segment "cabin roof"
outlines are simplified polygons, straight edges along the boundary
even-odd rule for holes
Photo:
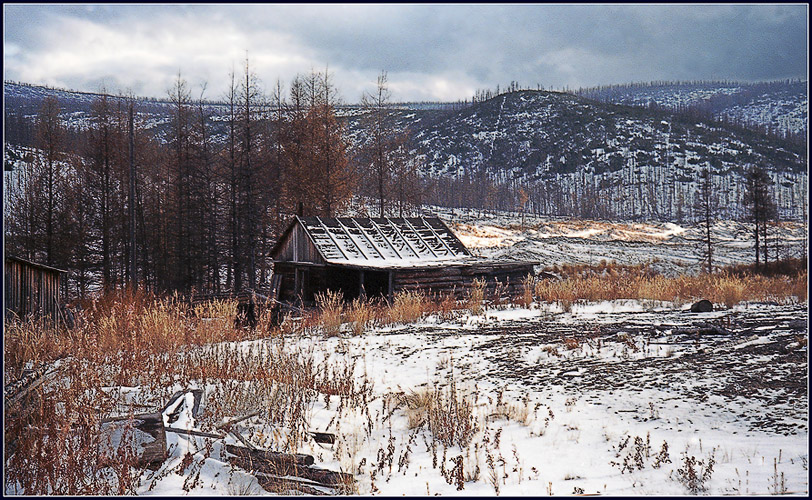
[[[333,218],[296,216],[271,252],[275,259],[293,227],[300,224],[322,258],[329,264],[359,267],[416,267],[442,265],[466,262],[472,258],[470,253],[448,227],[438,218],[365,218],[349,217]]]
[[[14,256],[9,255],[5,255],[4,257],[6,261],[14,261],[22,263],[27,265],[31,267],[47,271],[59,273],[67,273],[67,271],[56,268],[42,264],[37,263],[33,262]]]

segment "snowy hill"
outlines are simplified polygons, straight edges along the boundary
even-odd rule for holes
[[[678,110],[692,107],[706,111],[718,119],[723,119],[752,126],[764,127],[782,134],[790,133],[805,136],[808,131],[808,81],[778,81],[759,83],[717,82],[688,82],[617,85],[576,90],[577,95],[604,102],[637,106],[648,106],[652,104],[671,110]]]
[[[719,104],[725,95],[732,97],[723,113],[768,117],[783,123],[806,122],[807,97],[798,85],[702,87],[621,87],[587,93],[588,98],[565,93],[527,90],[508,93],[467,106],[419,103],[394,106],[390,114],[393,127],[410,131],[414,154],[423,160],[424,175],[476,179],[530,187],[529,211],[550,215],[673,220],[691,216],[700,170],[710,168],[723,217],[735,219],[743,217],[743,173],[753,165],[765,167],[772,179],[775,198],[782,218],[801,219],[808,190],[806,145],[796,140],[786,140],[742,127],[701,120],[694,115],[640,107],[651,100],[665,107],[679,107],[686,102],[706,101]],[[57,96],[69,126],[80,129],[86,122],[95,95],[6,82],[4,86],[7,142],[18,140],[14,127],[33,117],[45,95]],[[139,98],[137,109],[143,121],[161,139],[170,126],[171,103]],[[365,134],[362,108],[348,104],[337,111],[346,122],[350,144],[361,145]],[[214,142],[224,142],[226,105],[219,103],[202,103],[211,120]],[[593,99],[623,102],[638,106],[603,103]],[[758,115],[756,103],[765,111]]]
[[[572,213],[583,216],[596,216],[579,210],[587,203],[602,198],[606,215],[675,220],[692,207],[700,169],[709,168],[726,217],[738,218],[743,215],[743,173],[752,166],[760,165],[769,172],[774,182],[775,196],[783,217],[800,217],[800,201],[806,194],[806,152],[803,146],[742,128],[727,127],[695,120],[683,115],[636,107],[604,104],[569,94],[539,91],[521,91],[502,95],[453,114],[436,124],[416,131],[415,138],[430,173],[437,175],[484,177],[505,181],[520,179],[546,195],[546,199],[532,200],[541,213]]]

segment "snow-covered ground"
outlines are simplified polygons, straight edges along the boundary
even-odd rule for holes
[[[668,222],[614,222],[542,217],[526,215],[524,225],[521,225],[521,215],[505,213],[490,214],[469,210],[435,209],[435,213],[448,223],[454,232],[469,249],[482,256],[501,257],[539,262],[544,266],[568,264],[597,264],[602,260],[631,265],[650,263],[652,268],[667,275],[696,274],[702,270],[703,245],[701,227],[690,224],[680,225]],[[714,263],[719,267],[735,264],[752,264],[754,257],[752,229],[750,225],[738,221],[722,220],[716,222],[711,229],[714,242]],[[808,237],[808,228],[802,223],[784,222],[774,228],[770,237],[779,242],[779,256],[801,258],[805,247],[804,242]]]
[[[363,335],[325,338],[318,330],[299,336],[229,344],[218,347],[249,352],[272,348],[310,355],[318,366],[350,367],[358,386],[365,380],[369,388],[362,402],[319,394],[308,406],[308,430],[334,433],[338,439],[332,445],[307,442],[296,451],[314,456],[317,466],[354,474],[359,494],[406,495],[568,495],[578,493],[612,495],[680,495],[688,493],[686,458],[703,462],[694,468],[706,478],[695,482],[698,494],[734,495],[808,492],[808,339],[807,304],[778,305],[747,303],[705,314],[688,313],[683,306],[658,302],[616,301],[575,304],[568,313],[551,304],[487,309],[481,314],[459,313],[448,317],[430,316],[416,324],[372,329]],[[230,436],[223,440],[166,433],[170,457],[157,472],[147,471],[141,478],[140,495],[215,495],[266,494],[250,473],[227,464],[223,443],[240,444]],[[444,447],[426,426],[410,428],[410,409],[403,401],[424,391],[448,392],[453,386],[460,406],[470,403],[473,432],[467,444]],[[285,431],[257,418],[241,422],[239,429],[254,445],[283,450]],[[192,416],[190,394],[178,419],[168,426],[210,431]],[[214,395],[210,384],[203,383],[202,410]],[[462,483],[457,483],[456,463],[460,463]],[[234,382],[231,391],[240,391],[241,383]]]

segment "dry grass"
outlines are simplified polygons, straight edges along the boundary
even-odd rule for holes
[[[355,335],[360,335],[364,333],[368,325],[372,320],[374,316],[374,306],[368,301],[359,297],[353,300],[347,313],[347,319],[351,322],[352,330]]]
[[[469,296],[467,304],[467,308],[475,315],[482,314],[486,283],[484,279],[475,279],[469,292]]]
[[[32,393],[29,400],[20,405],[4,406],[5,441],[4,446],[5,491],[30,495],[131,495],[135,493],[139,472],[135,467],[137,457],[131,447],[124,446],[114,449],[105,445],[98,432],[99,414],[86,408],[91,405],[102,410],[110,408],[110,403],[99,390],[98,379],[78,361],[69,361],[61,367],[61,383],[43,387]]]
[[[327,336],[335,336],[339,334],[342,323],[342,314],[344,310],[344,305],[342,293],[328,290],[324,293],[318,293],[315,298],[320,315],[320,322]]]
[[[19,379],[25,368],[54,367],[54,361],[62,359],[60,367],[22,408],[5,408],[5,490],[28,494],[87,495],[132,494],[141,471],[133,468],[134,456],[124,448],[111,455],[98,440],[98,420],[111,415],[144,412],[145,408],[124,405],[108,394],[110,387],[136,387],[138,402],[161,407],[178,386],[206,388],[205,412],[197,419],[204,428],[210,428],[223,417],[243,415],[260,407],[265,421],[290,429],[287,451],[296,451],[306,437],[308,411],[319,394],[338,395],[344,407],[354,407],[369,399],[371,387],[364,377],[358,377],[354,362],[315,363],[312,348],[290,349],[282,335],[273,335],[265,342],[248,347],[222,342],[228,340],[249,340],[266,336],[270,315],[260,314],[256,330],[235,327],[232,316],[237,306],[229,301],[193,307],[177,299],[118,293],[85,303],[77,329],[62,332],[45,324],[6,321],[4,379],[7,384]]]
[[[386,316],[387,323],[393,324],[402,323],[410,323],[421,319],[425,313],[429,312],[429,303],[426,298],[421,292],[415,291],[403,291],[395,295],[392,306],[387,309]]]
[[[441,319],[445,320],[453,318],[455,311],[459,309],[459,305],[454,294],[450,293],[443,296],[441,300],[438,303],[438,314],[440,315]]]
[[[453,380],[446,389],[436,388],[428,388],[417,391],[413,391],[406,395],[402,396],[400,403],[406,406],[406,412],[409,428],[413,429],[426,426],[435,438],[445,446],[450,447],[456,444],[464,449],[470,442],[477,430],[479,425],[474,413],[474,405],[473,398],[469,395],[457,390],[456,385]]]
[[[533,292],[534,292],[534,280],[533,276],[528,274],[522,281],[522,295],[519,297],[518,304],[524,307],[530,307],[534,300]]]
[[[648,265],[624,266],[603,263],[597,266],[567,266],[553,269],[564,277],[560,280],[538,280],[533,288],[540,302],[559,303],[566,310],[579,300],[592,301],[630,299],[684,302],[705,299],[730,307],[742,301],[772,301],[783,303],[807,301],[808,272],[804,269],[793,275],[782,275],[766,276],[758,274],[744,274],[727,270],[714,274],[703,274],[696,276],[682,276],[671,278],[654,273]]]

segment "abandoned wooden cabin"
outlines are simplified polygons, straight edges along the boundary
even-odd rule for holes
[[[383,297],[391,301],[395,292],[417,290],[436,295],[454,293],[461,296],[472,287],[475,279],[484,279],[491,289],[499,283],[516,291],[524,277],[533,273],[534,263],[476,258],[439,218],[329,218],[296,216],[286,229],[271,252],[274,260],[274,274],[280,276],[279,299],[288,302],[300,301],[312,305],[316,294],[327,290],[340,291],[345,299],[350,300],[362,295]]]
[[[12,314],[20,318],[49,318],[56,321],[60,316],[60,288],[62,276],[66,271],[11,256],[5,256],[4,275],[4,295],[5,309],[7,317]]]

